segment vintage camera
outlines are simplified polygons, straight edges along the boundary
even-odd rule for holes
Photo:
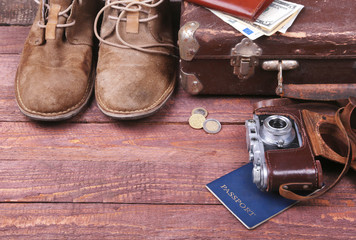
[[[264,191],[267,189],[268,175],[268,169],[265,156],[266,151],[297,148],[301,147],[302,143],[301,136],[297,126],[292,119],[281,115],[264,115],[260,116],[254,115],[254,119],[246,121],[246,140],[249,153],[249,159],[253,164],[253,181],[257,186],[260,189]]]
[[[259,189],[263,191],[277,191],[281,185],[285,188],[289,188],[289,190],[302,190],[313,191],[323,186],[322,171],[321,165],[318,157],[313,151],[313,146],[308,136],[306,126],[301,109],[284,107],[284,108],[272,107],[274,108],[262,108],[254,112],[253,119],[247,120],[245,124],[246,128],[246,141],[249,154],[249,158],[253,165],[252,179]]]
[[[356,169],[356,165],[353,161],[356,157],[356,137],[355,133],[356,105],[356,98],[350,98],[349,103],[345,106],[338,103],[326,103],[301,101],[282,98],[260,101],[255,104],[253,119],[246,121],[246,140],[250,160],[253,164],[252,181],[263,191],[277,191],[285,197],[293,199],[304,199],[305,195],[295,194],[300,191],[313,191],[323,187],[323,175],[320,161],[328,162],[329,160],[344,164],[344,169],[334,183],[318,192],[321,194],[334,186],[347,171],[349,167]]]

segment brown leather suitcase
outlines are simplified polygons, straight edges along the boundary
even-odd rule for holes
[[[181,28],[179,32],[180,64],[180,77],[183,88],[191,94],[248,95],[277,95],[301,99],[330,100],[345,98],[345,96],[356,96],[356,8],[354,1],[344,0],[314,1],[306,0],[293,0],[293,2],[301,4],[305,6],[292,26],[285,35],[278,33],[268,37],[262,37],[253,41],[250,40],[203,7],[190,3],[182,1],[181,18]]]

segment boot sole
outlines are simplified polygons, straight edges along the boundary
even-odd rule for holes
[[[105,110],[98,104],[97,105],[100,110],[107,116],[117,120],[135,120],[143,118],[148,117],[154,114],[160,110],[170,98],[174,91],[174,87],[173,86],[172,90],[167,96],[159,105],[155,107],[150,110],[143,113],[122,114],[113,113]]]
[[[29,113],[24,110],[18,105],[20,110],[24,115],[33,120],[40,121],[46,121],[50,122],[51,121],[60,121],[69,119],[73,117],[79,113],[85,106],[88,102],[91,96],[93,89],[93,87],[91,87],[90,93],[89,93],[87,98],[81,106],[74,110],[62,115],[48,117]]]
[[[172,95],[177,84],[177,72],[175,71],[172,78],[173,82],[170,86],[172,89],[165,99],[158,105],[148,111],[143,112],[139,113],[125,113],[127,114],[115,113],[111,112],[104,109],[100,106],[96,93],[95,94],[96,99],[98,108],[100,109],[103,114],[114,119],[119,120],[135,120],[140,119],[151,116],[152,115],[159,111],[166,103],[170,98]]]

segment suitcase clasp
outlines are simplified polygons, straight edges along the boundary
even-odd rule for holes
[[[234,74],[238,76],[239,79],[247,79],[254,75],[255,69],[259,62],[258,57],[262,55],[262,50],[258,45],[248,38],[244,38],[241,42],[236,45],[231,51],[231,64],[234,68]]]
[[[283,80],[283,71],[296,69],[300,66],[299,65],[298,61],[292,60],[283,60],[281,61],[277,60],[273,60],[271,61],[267,61],[263,62],[262,67],[264,70],[269,71],[278,71],[278,78],[277,76],[278,81],[278,85],[276,89],[276,94],[282,96],[284,95]]]

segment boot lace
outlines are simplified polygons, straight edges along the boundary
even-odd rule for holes
[[[148,8],[153,8],[159,6],[165,0],[160,0],[155,3],[154,4],[154,0],[143,0],[139,1],[131,0],[115,0],[117,1],[106,0],[106,4],[98,13],[95,20],[94,25],[94,32],[97,38],[102,42],[108,45],[120,48],[130,48],[147,53],[161,54],[175,56],[175,55],[162,51],[150,49],[148,48],[158,47],[162,47],[175,48],[177,47],[170,43],[163,43],[140,45],[134,45],[127,42],[123,40],[120,34],[120,24],[122,21],[125,22],[128,20],[123,16],[129,12],[136,12],[143,13],[147,15],[147,17],[141,18],[139,20],[140,23],[145,23],[155,19],[159,16],[157,14],[148,18],[149,12],[143,9],[143,7]],[[101,15],[107,8],[111,8],[119,10],[120,12],[118,16],[107,16],[111,20],[116,20],[115,33],[117,37],[122,44],[114,43],[106,40],[101,37],[98,32],[97,27],[98,21]]]
[[[38,21],[38,26],[41,28],[46,28],[46,23],[48,19],[48,15],[50,8],[50,4],[48,4],[48,0],[34,0],[37,4],[41,4],[42,1],[42,17],[43,21]],[[66,18],[68,18],[73,6],[74,0],[66,9],[60,12],[59,12],[58,16],[62,16]],[[57,24],[56,27],[62,28],[69,27],[73,26],[75,24],[75,20],[72,21],[72,22],[64,24]]]

